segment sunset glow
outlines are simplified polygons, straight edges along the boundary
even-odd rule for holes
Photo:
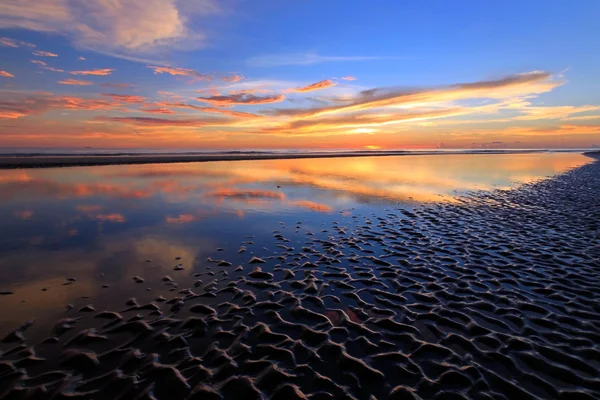
[[[0,2],[0,147],[45,147],[255,149],[311,148],[334,149],[472,148],[588,148],[600,146],[600,86],[593,72],[600,59],[589,50],[600,4],[591,2],[568,4],[546,9],[510,0],[501,4],[439,3],[439,10],[395,2],[385,2],[375,9],[359,3],[261,2],[198,0],[105,1],[7,0]],[[562,35],[550,21],[559,18],[570,34]],[[369,30],[360,29],[361,19],[370,19]],[[336,15],[331,22],[325,16]]]

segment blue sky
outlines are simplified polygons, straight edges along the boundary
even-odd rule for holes
[[[589,147],[600,143],[600,83],[595,75],[600,69],[600,57],[595,50],[600,39],[600,3],[596,1],[452,1],[409,2],[229,0],[91,0],[82,4],[65,0],[4,0],[0,5],[0,104],[0,146],[15,146],[36,142],[41,146],[90,144],[105,147],[216,147],[220,148],[283,147],[363,147],[378,148],[433,147]],[[419,99],[406,98],[409,93],[419,93]]]

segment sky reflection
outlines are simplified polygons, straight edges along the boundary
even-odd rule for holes
[[[573,153],[546,154],[468,155],[345,158],[305,160],[278,160],[65,168],[0,171],[0,231],[8,233],[0,239],[0,289],[15,291],[14,295],[4,296],[0,323],[8,329],[28,318],[44,314],[47,319],[56,318],[49,310],[61,310],[68,302],[79,306],[98,301],[103,294],[102,284],[109,284],[113,290],[122,291],[120,298],[131,297],[132,276],[142,275],[148,283],[141,286],[152,288],[162,275],[171,273],[177,256],[186,266],[185,275],[206,270],[206,257],[229,259],[242,264],[254,252],[249,244],[247,253],[238,255],[237,251],[250,234],[257,249],[273,245],[273,231],[281,226],[293,228],[301,221],[303,232],[319,232],[334,221],[346,224],[354,213],[381,213],[387,208],[412,205],[422,202],[454,201],[455,195],[474,190],[511,187],[517,182],[527,182],[549,176],[586,163],[592,159]],[[153,291],[136,295],[149,301],[161,292]],[[301,247],[305,237],[299,233],[290,245]],[[77,284],[63,286],[64,278],[77,276]]]

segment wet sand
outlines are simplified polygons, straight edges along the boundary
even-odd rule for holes
[[[600,160],[549,179],[513,189],[474,193],[455,203],[390,209],[378,215],[341,214],[337,221],[319,231],[306,229],[303,223],[273,227],[273,243],[266,250],[254,245],[251,238],[204,261],[207,270],[189,279],[178,276],[190,260],[174,259],[172,273],[152,282],[139,275],[131,278],[131,299],[121,299],[120,307],[106,312],[91,299],[67,308],[62,319],[51,326],[37,326],[35,321],[23,321],[22,326],[6,327],[0,349],[0,398],[15,399],[265,399],[592,399],[600,397],[600,209]],[[77,285],[76,276],[66,278],[62,285]],[[292,245],[296,236],[302,237],[301,246]],[[46,339],[33,339],[42,331]]]
[[[192,154],[135,154],[101,155],[90,154],[80,155],[0,155],[0,169],[35,168],[112,165],[127,164],[145,164],[168,163],[195,162],[224,161],[259,160],[293,159],[336,158],[376,156],[430,155],[435,154],[443,155],[460,154],[478,154],[477,151],[438,152],[430,151],[355,151],[348,152],[274,153],[214,153]],[[518,154],[538,152],[534,150],[525,150],[521,151],[486,151],[485,154],[507,153],[512,154]]]

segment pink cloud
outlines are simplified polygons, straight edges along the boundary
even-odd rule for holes
[[[133,95],[120,94],[108,93],[101,93],[102,96],[110,97],[112,99],[116,101],[119,101],[132,104],[137,104],[144,103],[146,99],[145,97]]]
[[[346,77],[342,77],[341,79],[347,81],[352,81],[357,80],[357,78],[353,76],[344,76]]]
[[[89,81],[80,80],[74,79],[67,79],[63,80],[58,82],[58,83],[66,85],[86,86],[93,85],[93,82]]]
[[[58,54],[53,53],[45,51],[35,51],[34,50],[33,55],[37,56],[46,57],[58,57]]]
[[[6,71],[2,70],[0,70],[0,77],[6,77],[13,78],[14,76],[14,75]]]
[[[70,74],[75,75],[87,75],[102,76],[106,76],[111,74],[114,70],[115,69],[106,68],[102,69],[83,70],[77,71],[71,71]]]
[[[25,47],[36,48],[35,44],[30,43],[9,38],[5,37],[1,37],[3,38],[0,38],[0,45],[6,46],[9,47],[17,48],[22,46]]]

